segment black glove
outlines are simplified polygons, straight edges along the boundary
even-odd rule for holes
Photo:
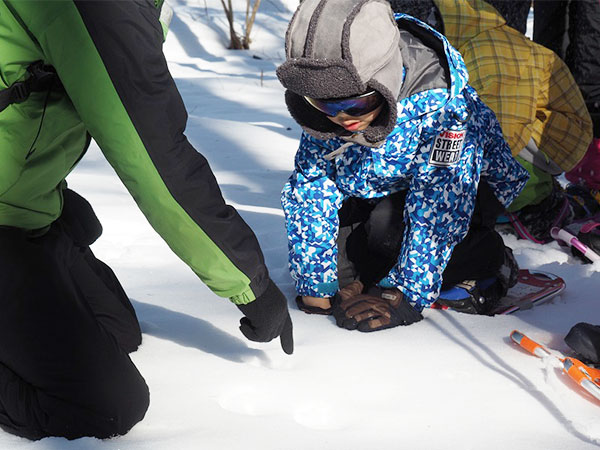
[[[397,289],[384,289],[376,287],[369,290],[368,294],[360,294],[347,297],[337,295],[334,301],[335,305],[333,310],[333,314],[339,327],[351,330],[357,329],[363,332],[370,332],[395,327],[401,325],[408,325],[423,319],[423,316],[408,303],[401,291]]]
[[[245,316],[240,321],[240,330],[248,340],[259,342],[268,342],[280,335],[281,347],[286,354],[292,354],[294,349],[292,322],[289,313],[286,298],[277,286],[269,279],[269,284],[265,292],[250,303],[243,305],[237,305]]]

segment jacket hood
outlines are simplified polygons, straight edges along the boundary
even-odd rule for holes
[[[444,34],[457,48],[461,48],[464,44],[483,32],[492,29],[500,27],[506,24],[505,20],[502,16],[493,6],[482,0],[434,0],[443,18],[444,26]]]
[[[426,104],[423,108],[412,108],[408,111],[404,108],[399,113],[399,122],[415,116],[430,113],[441,108],[454,100],[468,86],[468,73],[462,56],[449,42],[445,36],[414,17],[404,14],[394,14],[401,33],[403,45],[401,49],[406,72],[398,101],[404,104],[403,100],[428,90],[435,90],[432,96],[437,97],[438,101]],[[440,89],[447,90],[446,94],[440,96]]]

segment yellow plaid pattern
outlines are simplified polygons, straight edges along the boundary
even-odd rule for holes
[[[517,155],[532,137],[540,149],[566,172],[574,167],[583,157],[592,139],[592,123],[581,93],[568,68],[556,54],[542,46],[535,43],[507,25],[502,17],[493,7],[481,0],[435,0],[443,18],[447,38],[462,54],[469,73],[469,82],[475,88],[482,99],[496,114],[513,155]]]

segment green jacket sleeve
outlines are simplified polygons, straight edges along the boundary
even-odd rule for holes
[[[268,274],[256,237],[234,208],[225,204],[214,176],[205,158],[191,146],[184,134],[187,116],[182,100],[168,69],[162,50],[163,32],[153,0],[117,1],[40,1],[14,2],[13,7],[21,13],[21,17],[41,47],[48,63],[55,67],[66,92],[90,133],[153,227],[165,240],[174,252],[218,295],[231,298],[234,303],[243,304],[252,301],[266,289]]]

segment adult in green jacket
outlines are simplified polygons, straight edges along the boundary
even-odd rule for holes
[[[251,340],[268,341],[278,336],[286,353],[293,352],[292,328],[285,297],[270,279],[256,236],[233,208],[225,204],[207,160],[192,147],[184,135],[187,115],[162,53],[163,32],[154,0],[56,1],[0,0],[0,95],[11,100],[0,107],[0,189],[0,427],[27,438],[96,436],[102,438],[125,433],[144,416],[149,400],[148,387],[128,356],[142,341],[135,311],[112,271],[94,256],[88,246],[101,234],[101,227],[88,202],[66,187],[65,177],[79,161],[93,137],[155,230],[163,237],[174,252],[218,295],[229,298],[244,312],[240,329]],[[56,72],[27,95],[26,88],[33,83],[35,70]]]

